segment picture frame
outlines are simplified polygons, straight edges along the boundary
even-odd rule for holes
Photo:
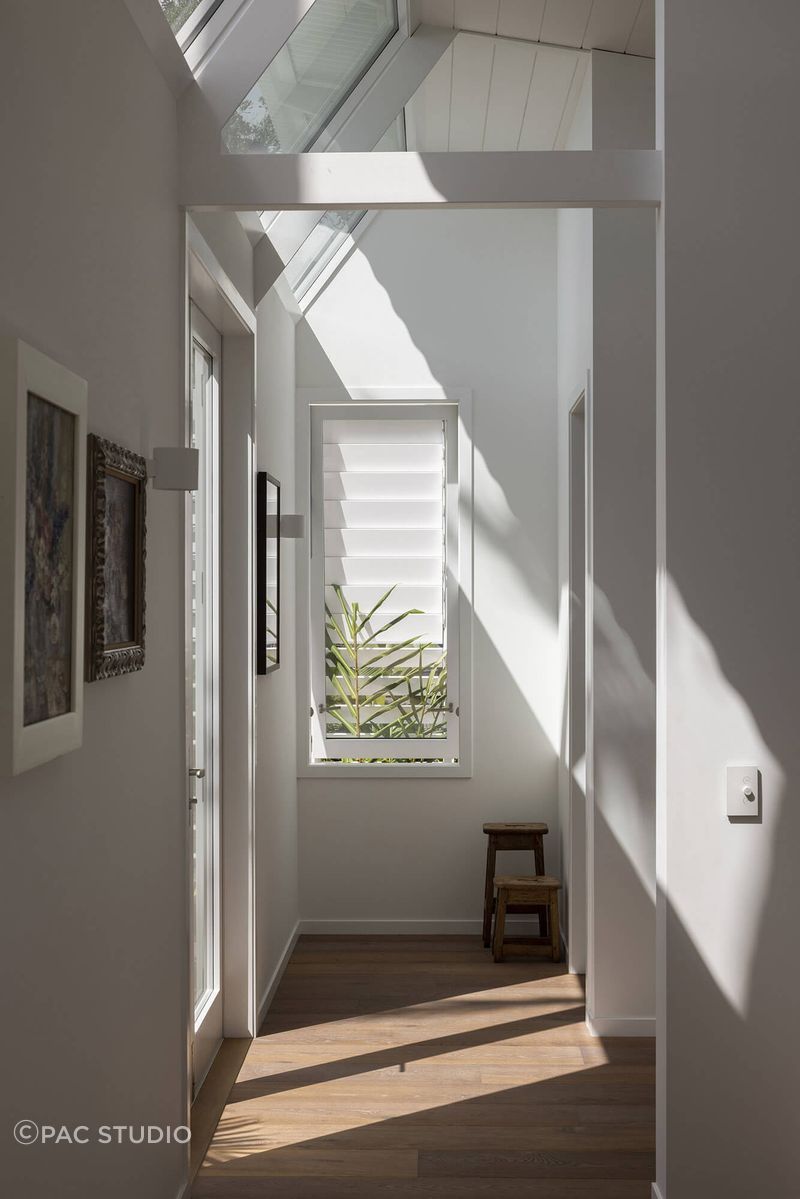
[[[120,676],[141,670],[145,664],[146,550],[146,498],[147,466],[145,458],[112,442],[93,434],[88,437],[88,502],[86,679],[91,682]]]
[[[81,747],[83,731],[83,697],[87,383],[65,367],[16,337],[0,337],[0,561],[4,562],[0,577],[0,770],[13,776]]]
[[[281,490],[279,481],[266,471],[257,473],[256,502],[256,670],[258,675],[267,675],[280,668],[280,587],[281,563],[280,544]]]

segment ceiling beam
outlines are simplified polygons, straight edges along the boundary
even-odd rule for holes
[[[653,150],[400,153],[371,153],[227,155],[203,152],[195,142],[196,154],[186,148],[181,164],[180,201],[187,208],[250,211],[289,209],[418,209],[448,207],[627,208],[658,207],[661,201],[662,173],[661,153]]]

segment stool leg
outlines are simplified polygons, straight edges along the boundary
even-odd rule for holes
[[[484,912],[483,917],[483,944],[486,949],[491,943],[492,914],[494,905],[494,881],[496,858],[496,847],[493,834],[489,834],[488,839],[485,884]]]
[[[535,869],[536,875],[541,876],[545,874],[543,839],[542,833],[535,836],[534,847]],[[549,935],[548,916],[548,908],[545,906],[539,906],[535,910],[538,920],[540,937],[546,937]]]
[[[561,958],[559,917],[558,910],[558,895],[557,891],[553,891],[550,898],[549,905],[549,916],[550,934],[552,949],[552,961],[559,962]]]
[[[495,963],[503,961],[503,950],[505,923],[507,900],[507,891],[501,887],[498,891],[495,914],[495,918],[493,948],[493,955]]]

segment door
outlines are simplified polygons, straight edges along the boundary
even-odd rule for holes
[[[219,656],[220,632],[219,592],[220,394],[221,337],[193,304],[192,315],[190,408],[188,416],[189,443],[199,451],[199,486],[188,498],[186,591],[187,607],[187,766],[191,853],[191,905],[192,921],[191,972],[193,1023],[192,1078],[193,1097],[198,1091],[220,1045],[222,1037],[220,834],[220,751]]]

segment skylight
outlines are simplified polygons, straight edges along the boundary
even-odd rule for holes
[[[223,129],[223,144],[230,153],[295,153],[307,151],[400,28],[397,0],[316,0]],[[169,2],[180,4],[182,0],[161,0],[162,6]],[[183,0],[187,5],[197,0]]]
[[[287,265],[284,276],[299,303],[303,299],[349,239],[366,214],[365,210],[327,211],[304,240]],[[406,149],[404,120],[402,112],[388,129],[375,147],[375,151],[402,151]],[[282,213],[281,218],[291,220],[301,214]]]
[[[184,50],[221,4],[223,0],[159,0],[160,6],[181,46]]]

